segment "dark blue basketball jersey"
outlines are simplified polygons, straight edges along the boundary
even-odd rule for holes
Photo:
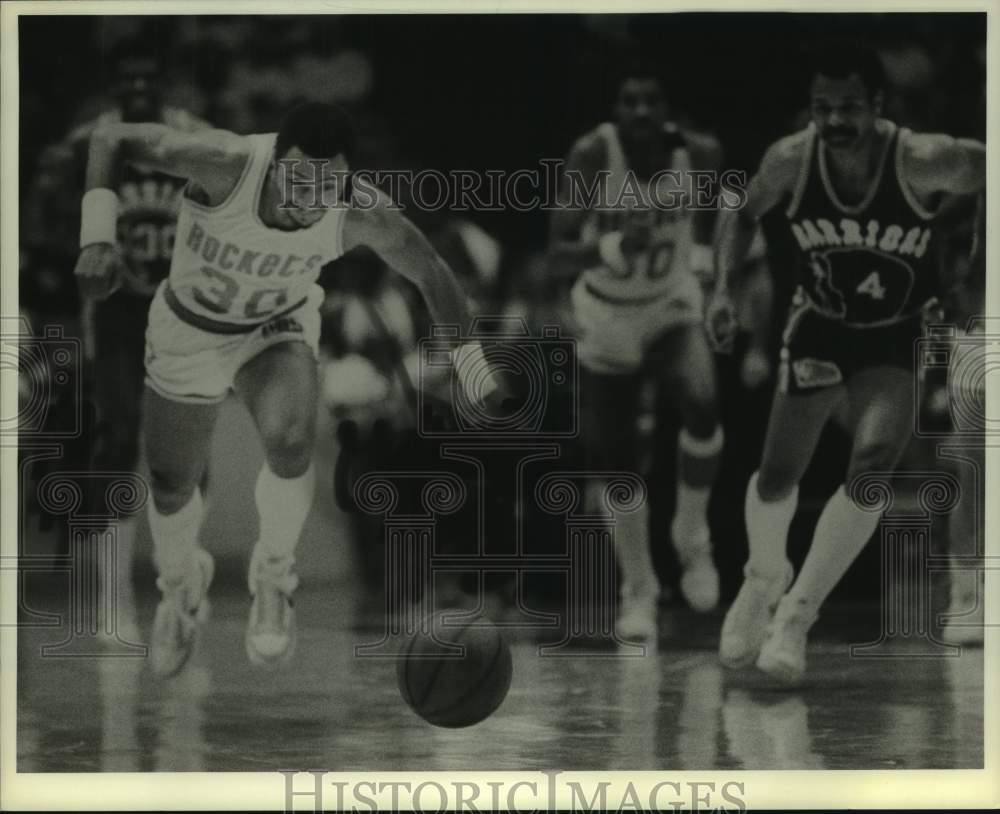
[[[785,213],[799,254],[799,284],[813,306],[824,315],[850,326],[871,326],[891,324],[915,315],[937,292],[937,261],[930,221],[934,215],[920,204],[902,177],[902,146],[910,131],[887,122],[890,128],[876,172],[865,198],[853,207],[839,201],[831,183],[821,142],[813,125],[809,127],[798,184]]]

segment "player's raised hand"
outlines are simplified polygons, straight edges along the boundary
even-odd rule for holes
[[[706,310],[706,330],[714,350],[721,353],[731,353],[737,329],[737,319],[734,305],[727,291],[723,289],[714,291]]]
[[[109,243],[93,243],[82,249],[74,271],[83,299],[104,300],[120,287],[123,267],[121,256],[116,247]]]

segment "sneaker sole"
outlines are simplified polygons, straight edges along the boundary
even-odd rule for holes
[[[701,591],[686,590],[682,577],[681,586],[681,592],[683,597],[690,608],[696,612],[701,613],[707,613],[717,608],[719,601],[719,590],[717,581],[711,596],[703,601],[696,601],[697,595]]]
[[[741,656],[726,655],[724,645],[726,621],[723,625],[723,632],[720,636],[719,657],[720,663],[725,667],[732,669],[741,669],[754,666],[756,661],[760,658],[761,650],[767,639],[766,634],[761,636],[755,647],[746,649]],[[794,580],[794,572],[789,564],[781,590],[772,604],[768,598],[767,620],[760,630],[765,630],[772,619],[780,598],[788,589]]]
[[[626,641],[651,640],[656,638],[658,631],[655,629],[629,630],[622,630],[620,627],[617,631],[618,637]]]
[[[800,684],[805,676],[805,670],[782,660],[767,656],[766,652],[762,653],[755,663],[758,670],[788,686]]]
[[[198,564],[201,569],[204,582],[202,599],[193,615],[195,626],[189,645],[184,648],[180,659],[176,665],[168,669],[156,665],[155,660],[151,660],[151,667],[154,674],[160,678],[170,678],[180,673],[189,661],[196,647],[201,626],[207,622],[211,614],[211,604],[208,598],[208,592],[214,577],[214,559],[205,550],[200,550],[198,557]]]
[[[261,653],[254,645],[248,627],[245,636],[245,648],[248,658],[253,665],[264,667],[279,667],[289,662],[294,654],[297,642],[297,631],[293,615],[288,647],[282,653],[272,656]]]

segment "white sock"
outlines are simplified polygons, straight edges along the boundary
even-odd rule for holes
[[[709,439],[698,439],[685,429],[680,430],[678,441],[678,470],[676,504],[671,530],[671,536],[677,551],[682,554],[703,550],[710,545],[710,533],[707,514],[709,501],[723,444],[722,426],[718,426]]]
[[[159,574],[167,581],[182,578],[188,573],[196,546],[203,514],[203,503],[200,490],[196,488],[188,502],[177,512],[167,515],[162,514],[156,509],[154,500],[148,501],[148,515],[154,547],[154,560]]]
[[[787,539],[789,528],[797,507],[798,487],[796,486],[789,495],[776,501],[766,502],[762,500],[757,489],[758,473],[754,472],[750,480],[747,489],[745,501],[745,520],[749,543],[749,564],[754,571],[763,575],[776,575],[784,572],[787,560]]]
[[[613,512],[616,557],[622,580],[622,594],[637,595],[658,594],[659,587],[650,549],[648,504],[645,500],[640,508],[631,513]],[[606,486],[606,482],[594,482],[588,486],[588,511],[603,512],[606,508],[603,501],[603,493]]]
[[[826,599],[872,536],[881,516],[879,512],[865,511],[858,507],[848,496],[842,485],[828,501],[818,521],[810,548],[800,573],[788,595],[797,602],[817,609]]]
[[[260,472],[255,486],[255,498],[260,521],[259,544],[268,557],[279,559],[294,559],[296,546],[312,505],[315,485],[315,470],[312,462],[304,474],[295,478],[280,478],[265,463]]]

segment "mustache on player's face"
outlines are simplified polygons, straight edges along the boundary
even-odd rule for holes
[[[823,138],[830,140],[846,140],[853,139],[857,134],[855,128],[845,127],[826,127],[822,132]]]

